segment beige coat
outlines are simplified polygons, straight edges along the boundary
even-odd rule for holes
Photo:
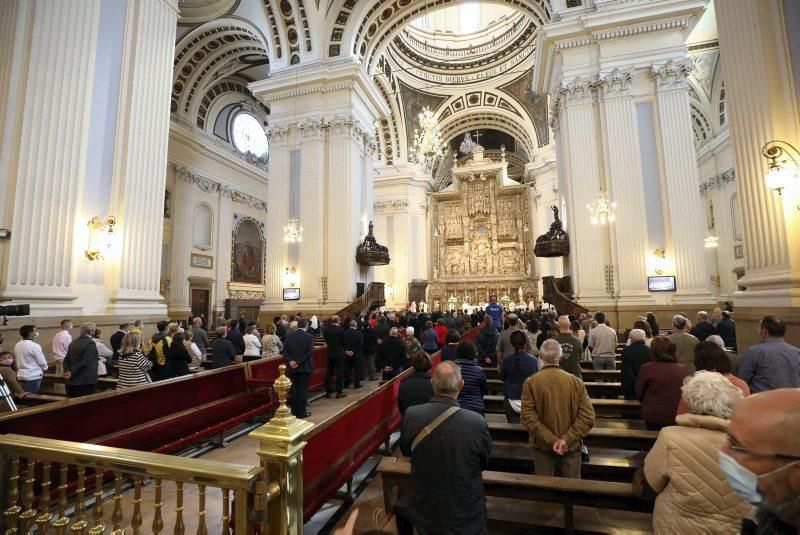
[[[742,518],[746,516],[751,509],[727,483],[718,463],[718,449],[724,443],[729,421],[715,417],[690,414],[684,414],[676,418],[677,425],[662,429],[654,446],[647,455],[644,465],[644,474],[649,484],[658,494],[652,519],[655,534],[712,534],[716,535],[739,533]]]

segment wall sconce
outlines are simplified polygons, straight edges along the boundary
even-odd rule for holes
[[[294,288],[299,285],[299,274],[295,267],[286,267],[284,275],[284,283],[285,287]]]
[[[771,140],[762,147],[762,154],[769,162],[769,167],[764,177],[765,182],[768,187],[782,195],[782,190],[794,182],[799,180],[798,177],[800,153],[797,148],[786,142],[778,140]],[[798,160],[791,154],[797,155]]]
[[[88,246],[85,252],[86,257],[91,261],[99,260],[103,259],[103,252],[111,249],[113,245],[113,240],[114,228],[117,222],[116,216],[108,216],[104,221],[97,217],[93,217],[87,224],[89,231],[89,237]]]
[[[666,254],[664,249],[660,249],[653,250],[652,257],[652,262],[653,270],[657,275],[661,275],[668,271],[669,267],[669,263],[666,258]]]

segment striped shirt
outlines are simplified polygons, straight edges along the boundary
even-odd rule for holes
[[[128,353],[121,355],[118,362],[119,370],[119,374],[117,388],[125,388],[149,383],[146,372],[152,367],[152,361],[147,358],[140,350],[133,353]]]

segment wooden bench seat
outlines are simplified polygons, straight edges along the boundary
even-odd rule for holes
[[[590,461],[582,463],[582,476],[586,479],[594,479],[612,481],[631,482],[636,470],[643,465],[645,453],[640,451],[608,448],[594,448],[590,449]],[[535,473],[533,448],[526,444],[515,442],[497,440],[493,442],[489,464],[489,469],[494,471],[518,473]]]
[[[590,396],[593,397],[607,396],[620,397],[622,393],[621,383],[617,382],[584,382],[585,386]],[[502,394],[504,382],[499,379],[487,379],[488,388],[490,393],[497,394]]]
[[[597,417],[616,417],[637,419],[641,417],[641,404],[635,400],[613,399],[592,399],[592,403]],[[487,413],[504,413],[503,404],[504,397],[501,395],[486,395],[484,398]]]
[[[607,380],[616,382],[620,381],[621,374],[620,370],[604,370],[582,369],[582,377],[585,382],[589,382],[601,380]],[[487,380],[500,380],[500,375],[498,368],[484,367],[483,370]]]
[[[641,512],[652,512],[653,503],[643,499],[635,494],[631,483],[583,480],[522,474],[514,474],[491,471],[483,471],[484,493],[492,497],[562,504],[564,511],[564,528],[567,533],[574,533],[574,506],[582,506]],[[377,468],[383,479],[385,511],[393,511],[395,503],[394,496],[402,496],[410,483],[410,463],[398,461],[393,458],[383,458]]]
[[[603,427],[593,427],[584,441],[590,447],[613,448],[647,451],[651,448],[658,436],[658,432],[638,429],[615,429]],[[529,439],[528,431],[520,424],[513,424],[498,422],[487,422],[493,440],[513,442],[527,444]]]
[[[14,400],[18,406],[33,407],[64,400],[63,396],[43,394],[28,394],[25,398]]]
[[[621,429],[644,430],[646,429],[646,425],[644,421],[640,419],[604,418],[595,418],[595,427],[602,427],[612,429]],[[497,414],[491,413],[485,415],[487,422],[508,423],[505,414]]]

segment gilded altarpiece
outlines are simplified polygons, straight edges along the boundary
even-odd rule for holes
[[[432,226],[433,280],[429,287],[429,302],[433,307],[442,309],[480,306],[487,302],[489,294],[495,293],[507,303],[522,307],[531,302],[538,302],[537,287],[533,266],[527,187],[506,178],[506,161],[494,162],[484,158],[479,148],[472,159],[463,166],[453,169],[454,182],[445,191],[431,194]]]

